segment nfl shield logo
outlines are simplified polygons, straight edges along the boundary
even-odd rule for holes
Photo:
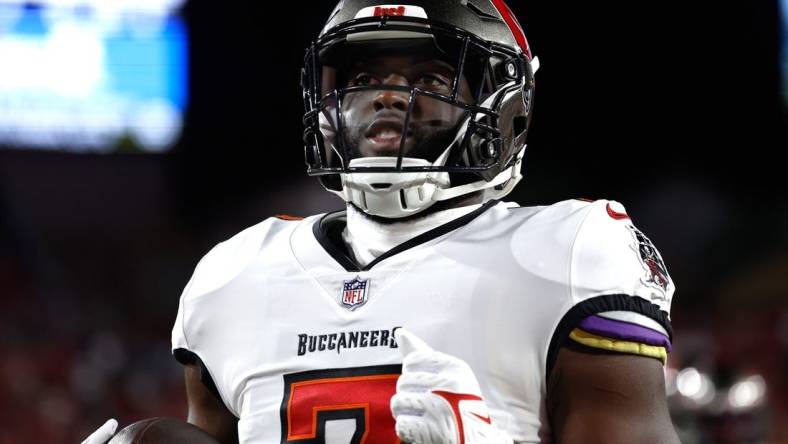
[[[340,302],[342,306],[350,310],[354,310],[367,302],[368,298],[367,290],[369,285],[369,279],[362,280],[358,275],[357,277],[349,281],[344,281],[343,288],[340,298]]]

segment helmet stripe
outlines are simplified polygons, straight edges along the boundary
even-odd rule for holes
[[[532,59],[532,55],[524,31],[509,7],[503,0],[492,0],[492,2],[508,26],[516,41],[530,61]]]

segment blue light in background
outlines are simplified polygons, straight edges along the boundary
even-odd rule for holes
[[[9,29],[10,33],[21,34],[19,35],[42,36],[47,33],[47,27],[43,20],[41,8],[34,6],[28,6],[23,8],[21,15],[13,27]]]
[[[183,115],[188,102],[188,32],[183,21],[174,10],[141,10],[132,2],[109,4],[84,4],[71,8],[44,3],[33,6],[22,4],[4,4],[0,1],[0,141],[2,145],[23,148],[99,152],[112,152],[125,140],[142,151],[157,152],[165,151],[177,141],[183,127]]]
[[[166,98],[182,110],[186,107],[188,88],[188,68],[186,34],[184,25],[179,17],[170,17],[161,32],[153,38],[138,38],[128,27],[105,42],[107,67],[109,71],[110,89],[123,92],[127,96],[140,99]]]

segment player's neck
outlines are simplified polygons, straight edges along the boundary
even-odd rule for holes
[[[477,209],[482,204],[480,195],[478,199],[473,198],[457,199],[447,204],[439,203],[417,215],[399,219],[389,219],[370,216],[354,206],[348,204],[347,219],[347,225],[342,235],[343,239],[351,253],[360,264],[365,265],[387,251],[419,235],[465,215]]]

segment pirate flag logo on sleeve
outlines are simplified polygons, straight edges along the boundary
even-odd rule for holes
[[[632,225],[627,226],[634,236],[636,243],[632,246],[638,253],[641,264],[646,272],[645,276],[641,279],[644,284],[652,288],[658,289],[662,291],[662,299],[665,299],[665,292],[667,292],[670,280],[666,267],[657,249],[646,235]]]

